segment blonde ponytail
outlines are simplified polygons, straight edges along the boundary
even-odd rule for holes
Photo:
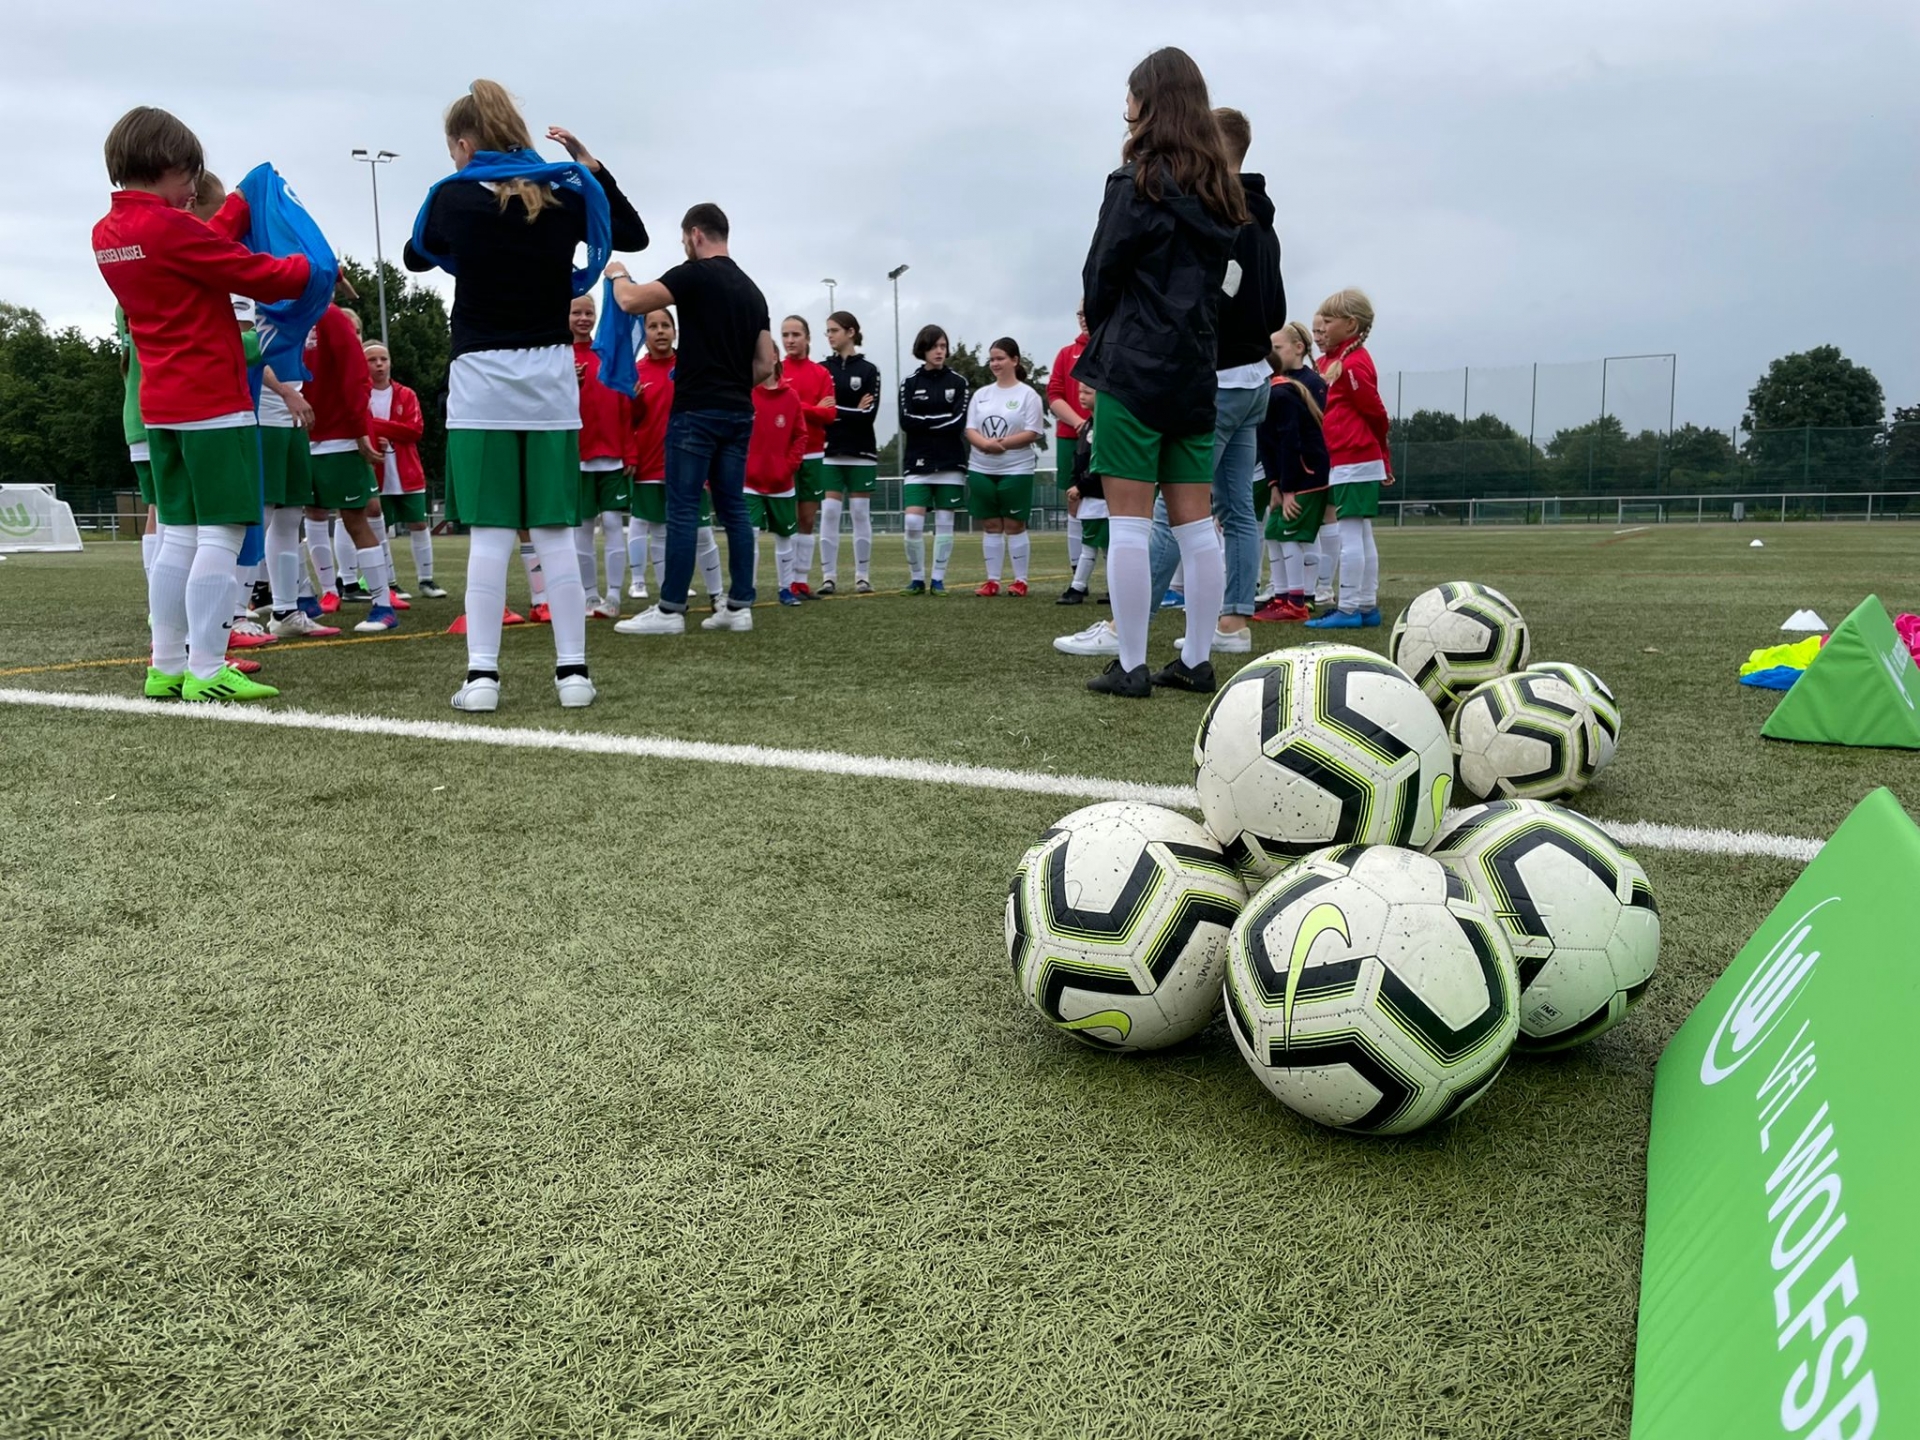
[[[510,93],[497,82],[479,78],[470,85],[468,93],[455,101],[446,112],[445,131],[449,139],[466,138],[479,150],[501,151],[532,150],[532,136]],[[532,223],[546,206],[557,202],[551,187],[520,178],[498,183],[497,193],[500,210],[504,213],[510,200],[517,196],[523,203],[528,223]]]

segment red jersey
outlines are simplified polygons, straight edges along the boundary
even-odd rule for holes
[[[619,459],[625,464],[633,464],[637,454],[631,398],[615,391],[599,380],[600,361],[590,342],[575,341],[573,348],[575,364],[585,366],[580,379],[579,401],[582,426],[579,437],[579,457],[581,461]]]
[[[418,445],[424,433],[424,417],[417,395],[407,386],[392,381],[389,387],[391,397],[389,415],[384,419],[370,412],[368,420],[370,438],[389,441],[393,451],[401,490],[407,494],[425,490],[424,468],[418,452]]]
[[[1071,343],[1059,351],[1049,373],[1046,397],[1048,414],[1052,417],[1054,401],[1063,401],[1077,413],[1079,412],[1079,385],[1073,378],[1073,370],[1088,344],[1089,336],[1083,332]],[[1077,440],[1080,425],[1071,425],[1056,419],[1059,440],[1063,445]]]
[[[314,346],[305,356],[313,378],[303,386],[303,397],[313,406],[314,416],[309,429],[309,444],[316,447],[329,442],[354,441],[371,435],[371,417],[368,409],[372,386],[369,371],[359,334],[341,307],[331,304],[313,329]]]
[[[675,388],[673,374],[677,356],[671,354],[664,360],[656,359],[649,351],[643,351],[637,362],[638,378],[632,409],[635,436],[636,478],[642,481],[664,481],[666,430],[669,422]]]
[[[790,387],[783,383],[772,391],[763,385],[753,388],[754,420],[746,462],[745,488],[761,495],[779,495],[794,491],[795,477],[806,455],[807,431],[802,403]]]
[[[1379,392],[1376,369],[1370,355],[1357,340],[1341,351],[1321,355],[1316,364],[1323,376],[1336,359],[1341,363],[1341,375],[1329,382],[1323,427],[1331,467],[1379,460],[1391,466],[1386,440],[1390,418]]]
[[[793,391],[801,406],[806,429],[805,455],[824,455],[826,430],[837,416],[833,377],[826,367],[808,357],[782,359],[782,377],[785,387]]]
[[[246,230],[245,198],[232,192],[212,226],[146,192],[122,190],[113,193],[110,212],[93,227],[91,242],[104,279],[123,310],[141,364],[140,411],[145,425],[156,427],[186,425],[253,410],[245,358],[230,296],[236,294],[267,302],[296,298],[308,283],[309,263],[305,256],[277,257],[254,253],[227,236]]]

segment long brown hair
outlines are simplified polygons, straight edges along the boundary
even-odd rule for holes
[[[532,138],[525,121],[509,93],[497,82],[480,78],[471,83],[468,93],[449,105],[445,119],[445,133],[449,139],[467,138],[479,150],[504,151],[533,148]],[[528,223],[532,223],[546,206],[557,202],[551,187],[521,178],[498,183],[497,198],[503,214],[511,198],[518,196],[523,203]]]
[[[1139,114],[1123,147],[1122,161],[1136,165],[1136,185],[1141,196],[1158,203],[1162,198],[1168,177],[1183,193],[1195,196],[1214,217],[1236,226],[1248,223],[1249,216],[1235,166],[1230,162],[1210,102],[1206,81],[1193,59],[1178,47],[1164,47],[1146,56],[1129,75],[1128,84]]]
[[[1307,327],[1297,320],[1289,320],[1282,328],[1282,333],[1290,334],[1302,348],[1304,367],[1312,364],[1313,346],[1311,335]],[[1312,391],[1300,380],[1285,374],[1284,381],[1295,389],[1317,425],[1324,425],[1324,415]]]

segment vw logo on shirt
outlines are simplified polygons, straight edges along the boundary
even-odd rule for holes
[[[982,432],[990,438],[1000,438],[1010,433],[1010,427],[1007,418],[1001,415],[991,414],[983,417],[982,424]]]

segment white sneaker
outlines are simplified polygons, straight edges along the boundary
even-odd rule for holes
[[[685,630],[685,613],[664,611],[656,605],[614,625],[615,633],[630,635],[682,635]]]
[[[555,686],[561,708],[583,708],[592,704],[597,695],[597,690],[590,678],[584,675],[571,675],[556,678]]]
[[[1250,627],[1231,632],[1224,631],[1216,627],[1210,647],[1211,651],[1217,653],[1249,653],[1252,648]]]
[[[1101,619],[1082,631],[1056,638],[1052,643],[1056,650],[1065,654],[1081,656],[1119,655],[1119,646],[1117,634],[1110,622]]]
[[[618,620],[621,614],[617,598],[610,598],[601,600],[588,608],[587,615],[589,619]]]
[[[638,599],[647,599],[649,593],[646,585],[643,581],[635,580],[629,585],[627,593],[629,598]]]
[[[466,681],[452,698],[451,704],[455,709],[471,713],[491,713],[498,709],[500,686],[499,680],[480,678]]]
[[[1256,609],[1265,605],[1273,599],[1276,592],[1274,588],[1270,586],[1258,592],[1254,598],[1254,602]]]
[[[244,618],[236,616],[231,626],[230,634],[246,635],[259,636],[269,633],[258,621],[252,611],[243,612]]]
[[[337,634],[337,628],[322,625],[300,610],[295,610],[287,616],[273,620],[268,628],[271,634],[279,638],[298,637],[318,634],[322,635]]]
[[[701,629],[711,631],[749,632],[753,629],[752,608],[725,605],[701,622]]]

